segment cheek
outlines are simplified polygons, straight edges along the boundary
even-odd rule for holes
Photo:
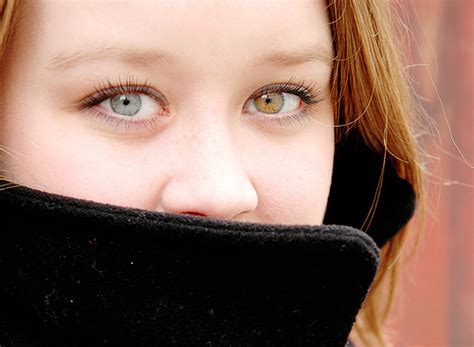
[[[63,115],[54,115],[44,110],[33,115],[16,110],[15,117],[5,117],[2,126],[0,139],[5,147],[11,149],[12,156],[5,156],[3,166],[8,177],[12,178],[20,184],[57,194],[117,205],[146,209],[155,209],[168,179],[179,165],[175,162],[178,155],[172,141],[165,142],[158,140],[154,143],[145,141],[135,143],[108,138],[85,128],[83,123],[72,117],[65,120]],[[332,127],[315,127],[304,132],[300,135],[268,140],[261,134],[244,136],[236,150],[240,152],[244,164],[258,197],[258,207],[247,220],[264,223],[297,224],[320,224],[323,219],[330,187],[334,149]]]
[[[150,171],[144,168],[143,158],[136,155],[133,146],[120,145],[109,139],[95,135],[89,131],[81,131],[83,126],[72,119],[59,122],[49,113],[36,112],[34,117],[26,113],[16,112],[14,117],[5,117],[2,123],[1,142],[11,155],[3,155],[2,168],[6,176],[21,184],[53,193],[100,202],[121,205],[131,205],[139,208],[149,206],[149,199],[145,196],[136,195],[136,191],[148,191],[139,186],[145,182],[145,173]]]
[[[305,138],[285,147],[274,151],[267,151],[265,157],[259,157],[259,164],[254,166],[259,173],[258,186],[259,206],[263,220],[268,220],[273,223],[290,224],[321,224],[323,220],[330,189],[333,165],[334,145],[332,131],[328,131],[325,135],[317,134],[311,134]]]

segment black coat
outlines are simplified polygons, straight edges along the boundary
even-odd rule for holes
[[[372,199],[381,159],[362,146],[348,146],[337,149],[332,189],[324,226],[283,226],[221,221],[192,216],[182,216],[130,209],[68,198],[21,187],[7,189],[0,192],[1,227],[0,232],[0,344],[63,345],[230,345],[292,345],[343,346],[375,275],[379,262],[379,248],[411,217],[414,207],[414,195],[409,183],[399,179],[390,165],[385,170],[385,182],[378,209],[367,234],[359,230]],[[369,168],[354,175],[355,157],[359,168]]]

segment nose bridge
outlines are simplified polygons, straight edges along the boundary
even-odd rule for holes
[[[220,188],[231,183],[240,177],[245,175],[245,169],[236,150],[237,145],[234,141],[231,131],[220,122],[222,124],[217,124],[198,126],[192,127],[190,137],[184,141],[181,148],[184,154],[185,159],[183,171],[186,176],[193,172],[194,183],[207,183],[204,181],[212,181],[216,189]]]
[[[197,169],[196,174],[202,174],[207,177],[212,171],[228,170],[230,165],[235,167],[235,169],[244,169],[240,166],[239,154],[237,150],[237,139],[235,136],[236,128],[231,124],[232,120],[226,114],[226,110],[214,108],[207,108],[196,112],[183,121],[176,134],[181,140],[179,141],[180,151],[185,159],[184,163],[185,169],[189,169],[190,165]],[[200,165],[204,165],[205,170],[200,169]]]
[[[166,212],[197,214],[220,219],[230,219],[245,212],[255,209],[258,201],[257,195],[246,167],[239,152],[237,140],[234,132],[239,130],[231,124],[230,118],[209,111],[202,114],[196,114],[187,121],[182,122],[175,135],[181,139],[177,142],[179,147],[180,157],[179,169],[172,175],[162,193],[162,206]]]
[[[235,180],[245,175],[245,169],[242,159],[242,154],[238,149],[239,133],[239,120],[240,114],[232,114],[233,110],[229,109],[228,105],[227,96],[209,87],[203,87],[203,91],[195,95],[182,114],[180,125],[177,136],[181,137],[180,150],[184,158],[184,171],[187,175],[191,169],[194,173],[195,181],[212,179],[217,188],[230,183],[230,179]],[[216,176],[227,179],[215,180]]]

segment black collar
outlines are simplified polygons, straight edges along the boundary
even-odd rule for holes
[[[0,192],[0,208],[3,214],[0,235],[1,316],[0,342],[35,343],[43,345],[70,344],[114,344],[151,345],[175,343],[181,345],[282,345],[314,344],[323,346],[344,345],[353,323],[375,275],[379,260],[379,249],[370,237],[361,231],[345,226],[281,226],[219,221],[198,217],[173,215],[121,208],[57,196],[19,187]]]
[[[383,184],[378,206],[367,234],[360,229],[371,206],[382,165],[381,158],[362,146],[347,142],[336,150],[333,181],[325,222],[322,226],[269,225],[221,221],[199,217],[174,215],[123,208],[49,194],[24,187],[11,188],[0,192],[2,223],[0,227],[0,344],[20,343],[46,345],[112,344],[247,345],[298,345],[343,346],[375,275],[379,262],[379,248],[407,222],[414,210],[415,198],[411,185],[397,177],[391,164],[385,167]]]

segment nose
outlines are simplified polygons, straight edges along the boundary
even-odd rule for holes
[[[182,140],[176,141],[177,159],[177,169],[171,174],[162,191],[161,198],[161,204],[164,212],[179,214],[188,214],[230,220],[256,209],[258,202],[257,193],[246,168],[239,158],[238,146],[233,142],[228,129],[224,127],[210,126],[197,127],[195,122],[193,127],[184,133],[183,127],[180,134],[175,134]]]

